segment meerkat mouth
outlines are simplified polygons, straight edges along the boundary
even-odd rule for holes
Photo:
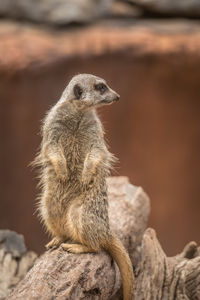
[[[113,100],[109,101],[104,100],[100,102],[100,105],[111,105],[114,101]]]
[[[103,100],[99,103],[104,104],[108,104],[108,105],[113,103],[114,102],[118,101],[120,99],[116,98],[115,99],[109,100]]]

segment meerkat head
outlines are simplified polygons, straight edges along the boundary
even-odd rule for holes
[[[73,77],[67,86],[62,96],[62,101],[69,101],[74,104],[77,109],[87,109],[113,103],[114,102],[119,100],[120,96],[108,86],[105,80],[96,76],[89,74],[80,74]]]

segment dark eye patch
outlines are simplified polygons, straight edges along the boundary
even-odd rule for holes
[[[75,99],[80,99],[83,93],[83,91],[81,87],[79,86],[81,85],[76,84],[73,89],[75,97]]]
[[[107,86],[103,83],[98,83],[100,84],[95,84],[94,86],[95,90],[101,91],[99,92],[102,94],[107,90],[108,90]]]

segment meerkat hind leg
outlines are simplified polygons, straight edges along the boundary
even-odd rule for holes
[[[86,253],[90,253],[95,252],[97,251],[93,249],[88,247],[88,246],[81,244],[76,244],[62,243],[61,246],[63,249],[71,253],[77,253],[75,254]]]
[[[64,241],[56,237],[54,237],[48,244],[47,243],[45,247],[47,248],[45,249],[56,248],[60,246],[60,244]]]

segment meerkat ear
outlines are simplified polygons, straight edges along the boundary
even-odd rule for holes
[[[82,87],[81,89],[80,85],[76,84],[73,89],[75,97],[75,99],[80,99],[83,92]]]

